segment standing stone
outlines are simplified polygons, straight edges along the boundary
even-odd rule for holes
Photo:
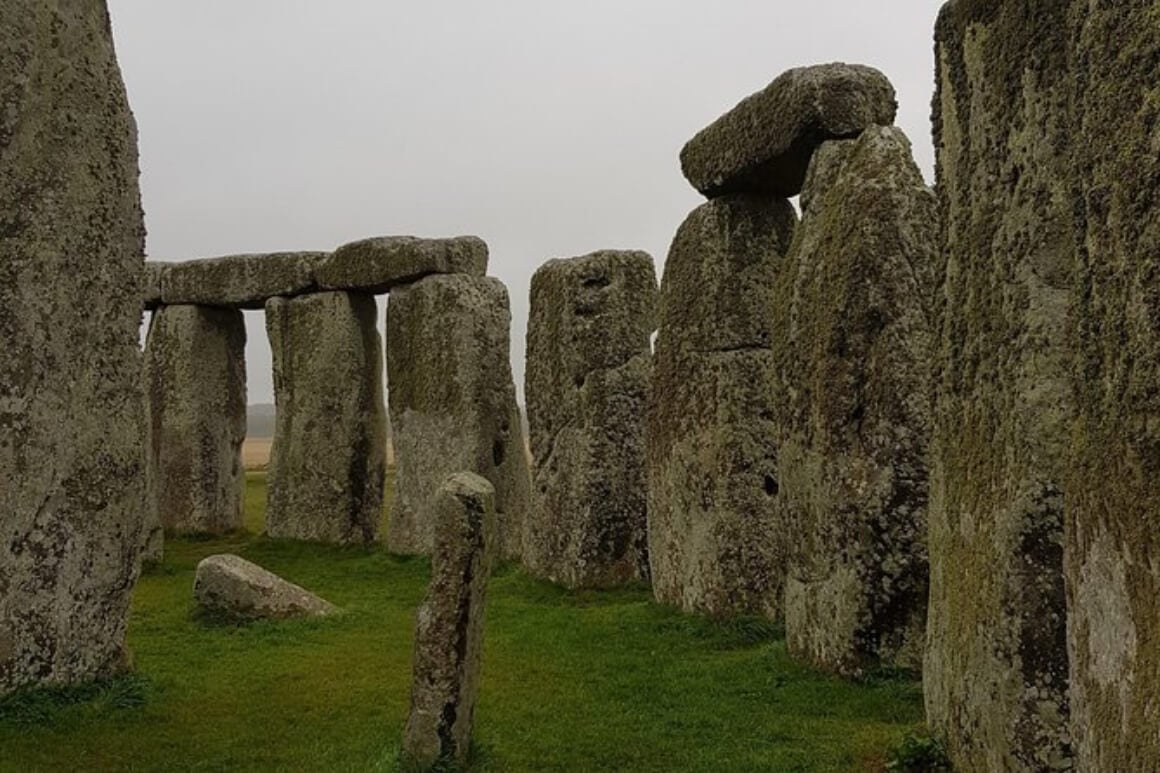
[[[410,709],[402,743],[404,760],[425,771],[441,761],[461,767],[467,759],[481,671],[486,594],[490,574],[499,550],[494,487],[485,479],[470,473],[456,473],[447,477],[434,495],[434,538],[431,579],[426,596],[417,614]]]
[[[656,325],[657,282],[652,257],[642,252],[602,251],[578,258],[549,261],[532,276],[525,387],[533,462],[532,506],[524,526],[523,561],[533,573],[570,587],[600,587],[647,578],[647,479],[645,471],[644,421],[651,370],[650,337]]]
[[[0,341],[0,632],[0,695],[25,685],[78,682],[107,676],[124,666],[124,632],[130,595],[136,581],[144,505],[143,418],[138,347],[145,234],[138,185],[136,131],[115,57],[109,19],[105,3],[44,0],[0,0]]]
[[[796,215],[788,200],[752,195],[733,195],[710,201],[692,212],[681,226],[671,246],[661,286],[658,333],[646,431],[649,486],[648,513],[649,556],[654,594],[659,601],[714,615],[753,613],[774,617],[779,613],[785,566],[778,519],[777,428],[769,385],[772,374],[770,295],[795,227]]]
[[[373,543],[382,517],[386,433],[382,381],[382,344],[377,329],[377,307],[374,296],[360,293],[326,292],[289,299],[273,298],[266,305],[266,324],[273,357],[276,423],[268,474],[267,534],[272,537],[341,543]]]
[[[451,472],[470,470],[490,480],[495,487],[502,556],[518,557],[521,531],[529,500],[530,477],[511,371],[509,350],[510,308],[506,287],[494,278],[451,274],[432,276],[394,290],[388,303],[386,352],[389,390],[388,399],[397,462],[395,487],[388,528],[387,547],[397,553],[430,553],[434,539],[433,497],[440,482]]]
[[[1077,401],[1067,484],[1067,529],[1068,637],[1072,683],[1071,707],[1079,770],[1088,772],[1154,770],[1160,762],[1160,526],[1160,2],[1099,0],[1073,4],[1070,67],[1076,113],[1071,134],[1079,195],[1079,222],[1072,336],[1078,348],[1071,381]]]
[[[240,449],[246,433],[246,396],[244,350],[246,337],[242,311],[190,305],[161,306],[153,315],[146,342],[145,373],[147,416],[149,430],[148,467],[155,519],[169,532],[220,534],[242,527],[244,477]]]
[[[1068,669],[1063,571],[1064,481],[1071,403],[1068,339],[1070,290],[1073,282],[1068,104],[1067,3],[1014,0],[986,3],[956,1],[944,6],[936,28],[937,89],[934,113],[942,250],[935,295],[940,336],[934,359],[935,384],[928,539],[930,558],[929,637],[924,669],[924,688],[928,722],[945,740],[956,771],[1061,770],[1073,762],[1068,720]]]
[[[871,127],[857,140],[827,142],[814,154],[802,196],[803,212],[778,288],[773,310],[785,319],[778,324],[776,394],[785,396],[787,406],[778,414],[786,429],[779,452],[779,480],[793,534],[785,605],[787,645],[795,658],[844,675],[859,676],[878,664],[920,670],[925,633],[928,568],[925,541],[928,484],[929,404],[928,396],[932,293],[937,251],[937,202],[911,157],[910,144],[899,129]]]

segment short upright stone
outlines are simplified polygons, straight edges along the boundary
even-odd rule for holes
[[[778,420],[785,427],[779,452],[779,477],[791,536],[786,594],[786,638],[791,656],[826,670],[855,677],[878,665],[920,670],[925,636],[928,569],[926,556],[927,462],[930,429],[928,390],[934,278],[937,252],[937,201],[912,160],[909,141],[897,128],[871,127],[857,140],[827,142],[815,152],[802,196],[803,214],[775,296],[774,313],[783,317],[774,347],[777,354],[777,394],[785,396]]]
[[[532,506],[524,526],[523,563],[535,574],[570,587],[611,586],[647,577],[647,478],[645,472],[644,421],[651,370],[650,337],[656,326],[657,282],[652,257],[643,252],[602,251],[578,258],[549,261],[534,274],[531,283],[525,388],[533,463]]]
[[[405,762],[425,770],[440,762],[461,766],[467,760],[482,663],[483,631],[487,588],[490,574],[499,550],[493,486],[486,480],[468,472],[449,475],[434,495],[435,522],[432,574],[427,594],[417,613],[410,711],[403,738],[402,750]]]
[[[654,594],[659,601],[711,615],[752,614],[779,615],[786,563],[779,514],[777,467],[778,430],[771,387],[772,370],[770,297],[797,221],[793,208],[786,199],[751,195],[735,195],[712,200],[692,212],[678,230],[670,250],[660,290],[660,317],[647,419],[648,511],[649,556]]]
[[[382,385],[382,345],[377,329],[377,305],[373,295],[339,292],[330,292],[270,300],[266,306],[266,325],[272,351],[276,412],[276,423],[268,474],[267,535],[274,537],[338,543],[369,543],[375,540],[382,515],[385,468],[386,421]]]
[[[246,432],[245,331],[242,311],[189,305],[163,306],[154,312],[147,337],[145,372],[148,431],[148,470],[154,517],[168,532],[221,534],[241,527],[244,479],[240,448]]]
[[[429,554],[434,540],[433,496],[441,480],[450,473],[465,470],[480,474],[495,485],[502,555],[509,558],[518,556],[522,525],[528,506],[530,477],[511,371],[509,349],[510,310],[507,289],[497,279],[456,274],[432,276],[394,290],[388,303],[386,347],[390,414],[397,467],[394,496],[389,512],[387,546],[396,553]]]
[[[105,677],[123,666],[126,616],[137,573],[144,504],[143,420],[139,349],[144,231],[138,184],[136,131],[116,61],[106,3],[0,0],[0,263],[0,539],[0,695],[28,684],[63,684]]]

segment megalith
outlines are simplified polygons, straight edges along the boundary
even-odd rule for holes
[[[218,554],[203,558],[196,567],[193,594],[197,612],[215,620],[238,622],[327,617],[340,612],[335,605],[259,566],[236,555]]]
[[[41,0],[1,0],[0,5],[0,256],[0,496],[0,695],[25,685],[65,684],[105,677],[125,666],[124,637],[128,604],[137,576],[145,497],[139,335],[145,231],[139,195],[136,132],[115,55],[105,2],[64,3]]]
[[[925,539],[928,490],[929,384],[934,272],[937,252],[937,200],[912,159],[909,141],[898,128],[870,127],[858,139],[826,142],[814,153],[802,195],[802,218],[779,279],[773,306],[777,318],[775,393],[784,399],[777,413],[783,426],[777,472],[790,536],[785,606],[786,643],[794,658],[846,676],[860,676],[877,665],[920,670],[925,636],[928,568]]]
[[[651,369],[650,337],[656,326],[657,282],[652,257],[643,252],[607,250],[576,258],[551,260],[538,269],[531,280],[525,388],[533,469],[531,506],[524,527],[522,561],[534,574],[570,587],[609,586],[647,578],[647,477],[645,471],[644,422]]]
[[[1064,769],[1072,764],[1072,742],[1068,729],[1068,667],[1063,573],[1064,483],[1071,406],[1068,339],[1070,293],[1074,278],[1068,119],[1067,2],[1029,4],[1014,0],[980,4],[958,0],[944,5],[937,24],[934,122],[941,229],[935,315],[939,335],[933,358],[934,389],[928,543],[930,560],[929,632],[923,687],[929,724],[944,739],[957,771]]]
[[[273,298],[266,303],[266,325],[273,357],[276,422],[268,473],[267,534],[272,537],[339,543],[372,543],[382,517],[385,465],[386,424],[382,382],[382,345],[377,329],[377,305],[373,294],[325,292],[289,298]]]
[[[468,274],[481,277],[487,273],[488,247],[480,237],[423,238],[408,236],[377,236],[341,245],[316,268],[315,276],[321,288],[383,293],[433,274]]]
[[[492,483],[473,473],[456,473],[447,477],[434,493],[432,573],[426,597],[417,612],[410,711],[402,739],[403,760],[425,771],[440,761],[461,767],[467,760],[482,664],[483,634],[487,588],[491,571],[499,552],[499,538]]]
[[[389,509],[387,546],[394,553],[429,554],[434,540],[433,498],[440,482],[450,473],[467,470],[483,476],[495,486],[500,552],[506,559],[518,556],[522,525],[528,507],[530,475],[510,364],[510,308],[507,290],[499,280],[463,274],[434,275],[392,290],[388,303],[386,346],[389,410],[396,461],[396,476],[393,500]]]
[[[153,523],[159,522],[168,532],[220,534],[242,527],[244,477],[240,449],[246,433],[246,392],[244,350],[246,334],[241,310],[191,305],[160,306],[153,314],[145,347],[145,381],[148,430],[148,471]]]
[[[161,302],[165,304],[195,304],[248,309],[263,309],[266,301],[272,297],[297,295],[315,289],[314,269],[330,254],[321,252],[279,252],[232,255],[168,263],[161,270]]]

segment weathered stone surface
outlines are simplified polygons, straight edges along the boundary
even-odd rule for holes
[[[272,297],[297,295],[315,289],[314,270],[329,253],[317,252],[281,252],[279,253],[234,255],[172,263],[164,269],[162,279],[162,302],[166,304],[193,304],[248,309],[262,309],[266,301]]]
[[[150,311],[158,307],[162,301],[162,278],[167,264],[148,261],[144,265],[142,301],[144,309]]]
[[[273,355],[276,423],[268,474],[267,535],[274,537],[341,543],[369,543],[374,542],[382,515],[385,466],[386,423],[382,384],[382,343],[377,330],[377,306],[374,296],[360,293],[326,292],[291,298],[273,298],[266,304],[266,325]]]
[[[791,69],[778,77],[763,90],[750,96],[692,138],[680,152],[683,173],[694,187],[709,198],[733,193],[754,193],[788,197],[799,194],[812,153],[825,140],[857,137],[869,125],[892,125],[897,107],[893,86],[881,72],[866,66],[836,63]]]
[[[485,479],[469,472],[449,475],[439,487],[434,499],[435,517],[432,575],[426,597],[417,612],[410,711],[403,738],[403,758],[420,769],[427,769],[441,761],[459,766],[466,762],[482,665],[483,635],[487,588],[490,574],[499,551],[494,487]]]
[[[855,677],[878,665],[920,669],[925,634],[928,567],[925,540],[928,491],[929,384],[934,274],[937,260],[937,202],[912,159],[909,141],[897,128],[870,127],[856,140],[826,142],[814,154],[802,198],[806,203],[775,296],[777,377],[774,393],[786,398],[777,418],[783,426],[777,476],[791,531],[785,607],[787,643],[792,656],[822,668]]]
[[[409,236],[385,236],[365,239],[340,246],[317,269],[314,275],[322,288],[382,293],[398,286],[408,284],[431,274],[468,274],[482,277],[487,273],[488,249],[485,241],[473,236],[446,238],[421,238]]]
[[[441,480],[452,472],[467,470],[480,474],[495,485],[502,555],[516,558],[529,499],[530,477],[511,371],[509,349],[510,309],[507,290],[498,279],[460,275],[435,275],[393,290],[388,304],[386,349],[390,413],[397,464],[394,497],[390,508],[387,541],[390,550],[401,553],[429,553],[434,539],[433,497]]]
[[[957,771],[1056,770],[1071,764],[1063,573],[1064,466],[1069,430],[1068,304],[1073,279],[1067,112],[1066,2],[958,2],[945,6],[937,23],[935,129],[942,234],[936,312],[941,336],[936,350],[929,523],[930,580],[928,648],[923,671],[928,722],[945,740]]]
[[[124,666],[124,631],[129,598],[137,576],[144,503],[143,419],[138,341],[144,232],[138,185],[136,131],[116,61],[105,4],[6,0],[0,3],[0,281],[0,569],[0,695],[24,685],[77,682],[106,676]]]
[[[1069,59],[1075,115],[1070,137],[1077,180],[1079,222],[1072,334],[1078,350],[1072,373],[1077,419],[1071,440],[1066,492],[1067,534],[1068,633],[1071,674],[1071,707],[1078,769],[1089,772],[1155,769],[1160,759],[1160,523],[1160,2],[1073,2],[1069,37],[1075,43]]]
[[[774,617],[779,613],[785,568],[778,516],[777,433],[770,384],[772,373],[770,295],[794,228],[795,214],[786,199],[731,195],[708,202],[690,214],[677,233],[669,253],[660,294],[660,316],[646,433],[649,486],[648,511],[649,553],[653,591],[659,601],[710,614],[756,613]]]
[[[229,554],[211,555],[200,561],[196,569],[193,592],[198,611],[213,617],[244,621],[331,616],[339,611],[333,604],[241,557]]]
[[[525,387],[533,462],[532,506],[524,526],[523,562],[533,573],[571,587],[593,587],[613,585],[647,577],[647,478],[645,472],[644,421],[651,370],[650,337],[656,326],[657,284],[652,258],[645,252],[602,251],[578,258],[548,261],[532,278]]]
[[[244,479],[240,452],[246,429],[246,396],[244,349],[246,337],[242,311],[191,305],[163,306],[153,313],[145,349],[145,379],[148,432],[148,470],[154,523],[159,522],[168,530],[181,533],[223,533],[241,527]]]

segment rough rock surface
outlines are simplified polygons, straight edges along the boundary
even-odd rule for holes
[[[772,375],[770,296],[797,219],[788,200],[739,194],[710,201],[692,212],[681,226],[671,246],[660,291],[659,322],[646,430],[649,489],[648,507],[649,557],[654,594],[659,601],[710,614],[756,613],[774,617],[779,613],[785,568],[778,516],[777,430],[769,385]]]
[[[327,292],[291,298],[272,298],[266,305],[266,325],[273,356],[276,423],[268,474],[267,535],[275,537],[339,543],[373,543],[382,515],[385,462],[386,424],[382,382],[383,358],[375,297],[364,293]]]
[[[243,621],[333,616],[338,610],[333,604],[239,556],[228,554],[211,555],[199,562],[195,575],[193,594],[199,612],[218,618]]]
[[[944,738],[957,771],[1057,770],[1073,762],[1068,722],[1068,669],[1063,575],[1064,469],[1069,430],[1068,305],[1073,276],[1067,116],[1066,2],[1029,4],[1015,0],[987,3],[957,1],[944,6],[936,30],[935,140],[942,230],[936,312],[941,331],[934,358],[935,389],[929,515],[930,582],[928,648],[923,672],[928,723]]]
[[[388,304],[386,348],[390,415],[397,473],[387,535],[388,549],[400,553],[430,553],[434,538],[433,498],[440,482],[450,473],[464,470],[479,473],[495,486],[502,555],[507,558],[518,557],[522,526],[529,502],[530,476],[510,365],[509,334],[511,317],[507,290],[499,280],[460,274],[432,276],[393,290]]]
[[[403,758],[425,771],[440,761],[460,766],[466,761],[481,673],[486,595],[490,574],[499,551],[494,488],[487,480],[469,472],[448,475],[435,495],[435,521],[432,575],[426,596],[417,613],[413,667],[413,682],[409,715],[403,738]]]
[[[221,534],[241,527],[244,477],[241,461],[241,445],[246,433],[245,330],[242,311],[190,305],[163,306],[153,313],[145,348],[145,380],[148,435],[148,475],[154,513],[149,518],[173,532]]]
[[[116,61],[106,4],[3,0],[0,4],[0,336],[0,582],[0,695],[24,685],[78,682],[106,676],[123,667],[126,612],[137,575],[144,502],[143,418],[138,345],[144,230],[138,185],[136,131]]]
[[[385,236],[365,239],[341,246],[320,265],[314,274],[323,289],[347,289],[378,293],[386,292],[394,287],[411,283],[430,274],[468,274],[482,277],[487,273],[488,249],[485,241],[473,236],[434,239],[405,236]]]
[[[142,301],[144,309],[150,311],[157,308],[162,303],[162,278],[167,264],[147,261],[144,265]]]
[[[643,252],[603,251],[581,257],[547,262],[532,276],[525,387],[533,464],[532,504],[525,522],[522,559],[534,574],[571,587],[600,587],[647,578],[647,477],[645,471],[644,422],[651,371],[650,337],[656,326],[657,282],[652,257]]]
[[[870,127],[856,140],[827,142],[816,151],[805,183],[802,218],[780,278],[775,302],[777,374],[775,394],[786,396],[778,415],[785,428],[779,453],[778,476],[792,534],[785,606],[787,643],[792,656],[827,670],[855,677],[878,665],[920,669],[925,633],[928,566],[925,546],[929,434],[929,354],[932,341],[932,295],[937,253],[937,201],[912,159],[909,141],[897,128]]]
[[[752,94],[692,138],[680,152],[683,174],[696,189],[709,198],[732,193],[754,193],[788,197],[799,194],[811,156],[817,146],[826,140],[857,137],[869,125],[892,125],[897,108],[894,89],[883,73],[866,66],[837,63],[792,69],[779,76],[762,91]]]
[[[294,296],[315,288],[314,270],[328,254],[320,252],[282,252],[280,253],[235,255],[195,260],[168,264],[162,274],[162,302],[166,304],[196,304],[261,310],[268,299],[278,296]]]

